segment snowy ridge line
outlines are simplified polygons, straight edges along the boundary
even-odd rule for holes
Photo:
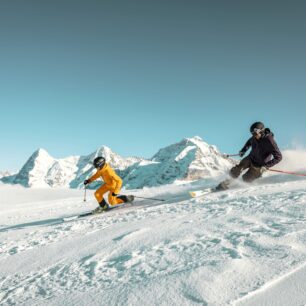
[[[267,282],[262,286],[254,291],[252,291],[248,293],[244,296],[232,302],[231,304],[235,306],[239,304],[237,303],[242,303],[268,290],[277,285],[283,281],[289,278],[296,273],[306,268],[306,262],[303,263],[303,264],[295,268],[291,271],[283,275],[281,275]],[[303,286],[306,288],[306,285]]]
[[[82,188],[84,180],[93,174],[95,170],[92,164],[94,158],[98,156],[104,156],[106,160],[118,173],[123,180],[124,185],[126,189],[139,189],[145,187],[150,187],[171,184],[178,181],[184,181],[188,182],[207,177],[205,178],[216,176],[225,173],[233,164],[232,160],[223,156],[216,147],[207,143],[198,136],[191,138],[185,138],[179,142],[160,149],[152,158],[146,159],[138,157],[129,157],[125,158],[112,151],[109,147],[103,146],[94,152],[86,156],[72,156],[60,159],[56,159],[49,155],[44,149],[40,149],[34,152],[17,174],[0,177],[0,181],[9,184],[19,184],[26,187],[43,187],[47,188],[54,187],[63,187],[77,189]],[[96,182],[91,184],[90,188],[93,189],[97,187],[98,183]]]

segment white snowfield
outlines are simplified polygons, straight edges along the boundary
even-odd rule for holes
[[[62,218],[90,210],[97,207],[91,191],[87,196],[87,203],[83,202],[83,191],[63,189],[27,189],[16,186],[0,185],[0,305],[245,305],[306,305],[306,179],[277,175],[265,177],[252,186],[237,182],[233,190],[205,195],[204,197],[191,199],[187,191],[215,185],[218,180],[204,180],[188,185],[170,185],[127,192],[140,196],[166,198],[165,202],[137,199],[133,205],[118,208],[107,213],[67,222],[63,222]]]

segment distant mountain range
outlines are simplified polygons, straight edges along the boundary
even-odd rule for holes
[[[7,171],[0,171],[0,179],[4,177],[12,175],[11,174],[11,173]]]
[[[17,174],[0,176],[0,180],[4,183],[16,184],[20,184],[26,187],[58,187],[79,188],[83,187],[83,181],[95,172],[92,163],[93,159],[98,156],[104,156],[106,160],[116,171],[123,179],[124,185],[127,189],[132,189],[155,186],[177,182],[188,181],[219,175],[226,172],[232,165],[231,159],[224,158],[215,146],[207,144],[198,136],[191,138],[186,138],[179,142],[161,149],[150,159],[146,159],[135,157],[129,157],[125,158],[113,152],[110,148],[103,146],[91,154],[84,156],[71,156],[66,158],[58,159],[52,158],[45,149],[40,149],[34,152]],[[101,183],[91,184],[92,189]]]

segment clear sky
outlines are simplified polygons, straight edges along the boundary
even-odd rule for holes
[[[293,0],[283,1],[260,1],[150,0],[68,1],[62,0],[26,1],[0,0],[0,170],[18,170],[32,153],[38,148],[45,148],[52,156],[59,158],[67,156],[88,154],[104,144],[123,156],[133,155],[151,157],[159,148],[178,141],[185,137],[200,136],[209,143],[214,144],[223,152],[237,153],[249,136],[248,129],[252,122],[262,120],[275,132],[277,141],[282,149],[289,147],[294,143],[305,144],[306,134],[306,2]]]

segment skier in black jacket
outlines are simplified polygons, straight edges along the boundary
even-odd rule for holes
[[[252,136],[246,143],[239,153],[242,158],[249,148],[251,148],[251,151],[249,155],[241,160],[239,164],[233,167],[230,171],[230,176],[233,178],[237,178],[244,170],[248,169],[246,173],[243,174],[242,179],[246,182],[251,182],[258,178],[262,176],[263,172],[267,171],[268,168],[272,167],[281,161],[282,155],[274,139],[274,136],[270,129],[264,127],[264,124],[261,122],[256,122],[250,126],[250,131],[252,134]],[[228,179],[220,183],[216,188],[216,190],[224,190],[228,189],[231,181],[232,180]]]

